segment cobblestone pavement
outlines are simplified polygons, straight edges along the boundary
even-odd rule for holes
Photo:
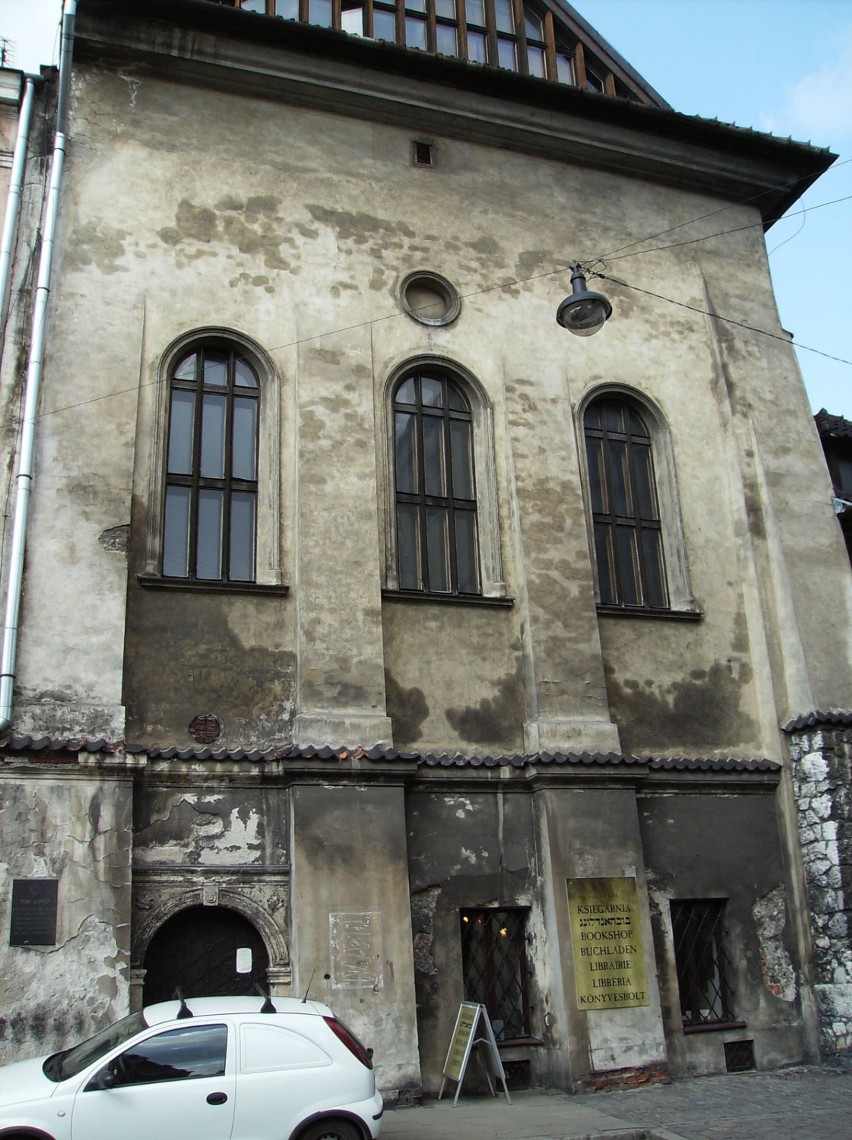
[[[462,1097],[454,1109],[451,1096],[410,1109],[396,1109],[385,1114],[381,1140],[592,1140],[599,1137],[609,1140],[852,1140],[852,1071],[824,1067],[792,1069],[773,1073],[753,1073],[685,1079],[662,1085],[628,1091],[575,1095],[557,1092],[515,1093],[510,1106],[503,1097]]]

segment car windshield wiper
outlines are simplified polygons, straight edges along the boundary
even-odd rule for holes
[[[43,1063],[43,1071],[46,1077],[56,1082],[61,1081],[61,1073],[62,1061],[70,1050],[66,1049],[58,1052],[48,1057]]]

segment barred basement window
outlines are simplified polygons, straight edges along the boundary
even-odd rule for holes
[[[525,936],[527,908],[494,909],[494,908],[460,911],[463,978],[465,1000],[485,1005],[498,1041],[529,1037],[531,1033]]]
[[[691,900],[687,901],[672,901],[670,905],[678,984],[684,1029],[733,1023],[732,1002],[733,995],[727,980],[730,964],[723,947],[723,919],[726,900]]]

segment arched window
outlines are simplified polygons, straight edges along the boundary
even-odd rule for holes
[[[657,491],[651,433],[637,406],[617,393],[594,399],[586,409],[584,419],[590,502],[592,514],[599,600],[601,606],[651,610],[668,610],[670,606],[664,552],[663,529]]]
[[[448,370],[425,364],[405,373],[396,386],[393,401],[394,432],[395,519],[398,589],[427,593],[457,595],[480,595],[481,587],[475,480],[472,407],[461,386]]]
[[[260,391],[258,376],[250,361],[233,347],[202,342],[177,357],[169,373],[169,415],[165,469],[161,570],[164,578],[214,582],[254,582],[256,577],[258,432]]]

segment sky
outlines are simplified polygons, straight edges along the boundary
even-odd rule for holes
[[[728,122],[828,148],[840,156],[832,167],[767,234],[770,264],[783,326],[796,337],[799,361],[812,406],[852,419],[852,336],[850,281],[852,274],[852,0],[573,0],[574,8],[679,112]],[[61,0],[0,0],[0,35],[15,42],[10,65],[31,73],[56,60]]]

